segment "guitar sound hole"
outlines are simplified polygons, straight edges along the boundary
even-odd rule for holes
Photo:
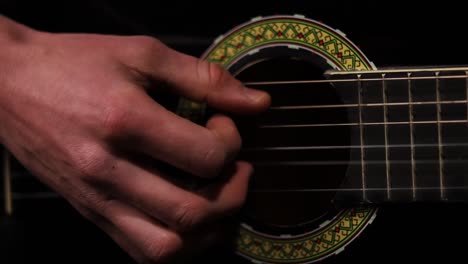
[[[347,165],[340,162],[349,160],[349,148],[343,147],[349,145],[350,131],[346,126],[318,127],[295,127],[295,125],[346,123],[348,119],[345,108],[312,108],[286,109],[277,107],[296,106],[338,105],[342,103],[334,88],[327,83],[315,84],[284,84],[260,86],[254,87],[267,91],[272,97],[272,109],[255,117],[241,117],[236,119],[243,139],[243,149],[240,157],[253,163],[255,171],[250,184],[250,190],[244,212],[247,220],[273,227],[297,227],[321,222],[323,217],[329,213],[335,213],[332,202],[336,191],[326,191],[326,189],[335,189],[339,187],[346,173]],[[288,56],[276,58],[259,60],[255,63],[250,63],[236,73],[236,77],[244,82],[267,81],[316,80],[323,79],[324,66],[313,62]]]

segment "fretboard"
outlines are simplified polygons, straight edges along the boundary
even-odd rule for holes
[[[351,126],[352,136],[351,160],[348,168],[346,180],[343,184],[337,199],[344,201],[357,201],[367,203],[420,201],[468,201],[468,67],[450,68],[394,69],[363,72],[331,72],[327,73],[339,92],[343,102],[343,106],[327,106],[331,107],[348,107],[349,121],[338,125]]]

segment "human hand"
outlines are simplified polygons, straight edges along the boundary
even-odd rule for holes
[[[244,162],[234,160],[242,143],[234,122],[223,114],[212,117],[205,126],[197,125],[169,111],[149,97],[146,91],[160,92],[165,87],[170,87],[171,92],[207,104],[215,109],[242,114],[260,112],[268,107],[270,98],[266,93],[246,88],[219,66],[179,53],[148,37],[127,37],[84,34],[53,34],[35,31],[0,16],[0,132],[0,139],[22,164],[41,180],[67,199],[80,213],[105,231],[138,262],[170,262],[190,251],[198,251],[210,245],[220,233],[222,218],[236,211],[244,202],[251,166]],[[198,177],[213,178],[229,172],[227,178],[195,191],[187,190],[171,182],[171,176],[157,168],[144,165],[147,160],[167,163]]]

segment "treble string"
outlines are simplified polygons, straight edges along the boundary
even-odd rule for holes
[[[407,75],[404,77],[387,77],[383,74],[380,78],[352,78],[342,79],[308,80],[266,81],[254,81],[244,82],[243,84],[254,88],[259,87],[263,87],[267,88],[275,86],[281,88],[281,85],[295,85],[310,84],[307,89],[319,88],[321,84],[353,83],[374,82],[408,81],[417,80],[441,80],[462,79],[467,80],[466,86],[468,87],[468,71],[465,75],[442,76],[438,75],[430,76],[421,76]],[[431,144],[416,144],[412,145],[406,144],[380,145],[362,145],[335,146],[331,145],[315,146],[282,146],[260,147],[248,147],[241,150],[245,153],[253,152],[278,151],[320,150],[351,149],[358,149],[362,148],[366,149],[395,148],[424,147],[424,148],[437,147],[468,147],[468,142],[455,143]],[[467,98],[458,100],[396,102],[374,103],[362,103],[307,105],[283,105],[270,107],[269,111],[273,112],[291,110],[317,109],[340,108],[352,108],[394,106],[437,105],[441,105],[468,104],[468,88],[467,89]],[[257,128],[263,129],[286,128],[326,127],[339,126],[354,126],[363,125],[367,126],[380,125],[388,125],[427,124],[466,124],[468,119],[462,119],[453,120],[421,120],[409,122],[405,121],[391,122],[360,122],[338,123],[286,124],[260,124]],[[253,188],[249,189],[249,193],[316,192],[362,192],[415,191],[415,190],[440,192],[441,186],[422,187],[408,186],[409,187],[359,188],[313,188],[291,189],[265,189]],[[280,160],[278,161],[261,161],[253,162],[253,166],[266,167],[282,166],[349,165],[360,165],[361,161],[328,160],[316,161],[293,161],[288,161]],[[448,159],[443,161],[446,164],[468,164],[468,160],[452,159]],[[459,190],[464,191],[468,190],[468,186],[447,187],[444,185],[443,189],[448,191],[453,190]],[[420,160],[417,164],[439,164],[440,160]],[[386,164],[386,160],[369,160],[365,164]],[[391,160],[391,164],[408,164],[412,161],[406,160]],[[356,88],[352,84],[348,89]],[[461,177],[467,177],[464,175],[457,175]],[[358,75],[354,71],[353,76]]]
[[[293,110],[312,109],[316,109],[339,108],[347,108],[360,107],[358,106],[364,107],[368,107],[391,106],[398,106],[421,105],[430,105],[435,104],[433,105],[442,104],[446,105],[457,104],[466,104],[468,101],[466,100],[448,100],[446,101],[423,101],[401,102],[379,103],[372,103],[352,104],[340,104],[318,105],[295,105],[273,106],[268,109],[271,110]]]
[[[251,86],[267,86],[293,84],[311,84],[330,83],[351,82],[380,81],[413,80],[429,80],[452,79],[467,79],[468,75],[439,76],[441,75],[431,76],[417,76],[415,77],[410,75],[406,77],[364,78],[334,79],[336,80],[301,80],[279,81],[244,82],[244,85]],[[380,107],[381,106],[404,106],[427,105],[441,105],[468,104],[468,100],[462,100],[428,101],[394,102],[383,103],[343,104],[309,105],[293,105],[273,106],[269,108],[269,111],[299,110],[310,109],[344,108]],[[361,123],[357,122],[343,123],[324,123],[302,124],[268,124],[260,125],[257,127],[263,129],[282,128],[294,128],[317,127],[350,126],[354,126],[363,125],[367,126],[378,125],[404,125],[412,123],[415,124],[442,124],[467,123],[468,119],[459,119],[457,120],[429,120],[408,122],[404,121],[394,122],[369,122]]]
[[[375,78],[360,78],[338,79],[316,80],[299,80],[277,81],[257,81],[243,82],[244,85],[249,86],[266,86],[273,85],[294,84],[314,84],[327,83],[329,84],[334,83],[353,82],[376,81],[387,81],[410,80],[424,80],[447,79],[464,79],[468,78],[468,75],[453,75],[451,76],[419,76],[397,77]]]

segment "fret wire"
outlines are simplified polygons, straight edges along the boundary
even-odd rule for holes
[[[10,156],[5,147],[2,154],[3,158],[3,167],[4,189],[4,195],[5,203],[4,205],[6,214],[11,216],[13,209],[11,193],[11,171]]]
[[[258,128],[266,129],[277,128],[297,128],[318,127],[342,126],[358,126],[362,125],[365,126],[380,125],[384,125],[384,122],[366,122],[364,123],[355,122],[351,123],[330,123],[308,124],[297,124],[263,125],[258,126]],[[439,123],[443,124],[460,123],[464,123],[468,122],[468,120],[444,120],[436,121],[438,120],[416,121],[411,121],[411,117],[409,122],[403,121],[387,122],[387,125],[402,125],[423,124],[435,124]]]
[[[387,126],[388,118],[387,96],[387,88],[385,80],[385,73],[382,73],[382,97],[384,105],[383,104],[384,111],[383,115],[384,121],[384,140],[385,150],[386,172],[386,178],[387,196],[387,200],[391,200],[391,195],[390,188],[391,184],[390,171],[389,157],[388,136],[388,124]]]
[[[358,80],[357,84],[358,102],[359,106],[358,108],[359,114],[358,112],[359,118],[359,129],[360,143],[361,147],[360,149],[361,167],[362,189],[362,194],[363,200],[366,200],[366,190],[365,192],[366,184],[366,166],[365,161],[364,142],[364,135],[363,130],[364,128],[362,124],[363,123],[362,112],[362,82]],[[362,77],[358,73],[357,78],[359,79]]]
[[[329,145],[327,146],[289,146],[267,147],[244,148],[241,150],[246,152],[257,151],[281,151],[286,150],[284,151],[291,150],[313,150],[336,149],[356,149],[362,147],[359,145],[349,145],[345,146],[333,145]],[[445,147],[468,147],[468,143],[446,143],[441,145]],[[412,145],[406,144],[388,144],[387,146],[390,148],[402,148],[409,147]],[[415,147],[421,147],[419,148],[430,147],[438,147],[438,144],[415,144]],[[369,149],[381,148],[385,148],[385,145],[365,145],[364,148]]]
[[[466,91],[466,96],[467,106],[466,110],[467,116],[467,122],[468,120],[468,71],[465,71],[466,79],[465,77]],[[468,126],[468,123],[467,124]]]
[[[358,107],[358,104],[337,104],[335,105],[301,105],[293,106],[289,105],[285,106],[273,106],[268,109],[270,110],[290,110],[311,109],[315,109],[338,108],[343,108]],[[361,105],[364,107],[370,107],[391,106],[396,106],[417,105],[424,105],[437,104],[437,101],[423,101],[421,102],[409,102],[375,103],[366,103]],[[468,99],[466,100],[454,100],[440,101],[439,104],[464,104],[468,103]]]
[[[268,85],[291,84],[302,84],[325,83],[338,83],[347,82],[370,81],[381,81],[381,78],[363,78],[359,79],[353,78],[355,79],[348,79],[326,80],[302,80],[280,81],[267,81],[243,82],[244,85],[249,86],[256,86],[254,85],[262,86]],[[464,79],[467,77],[464,75],[455,75],[451,76],[440,76],[439,79]],[[429,76],[423,76],[419,77],[411,77],[411,79],[416,80],[428,80],[435,79],[435,77]],[[409,80],[409,77],[394,77],[392,78],[387,78],[387,81]]]
[[[411,170],[412,190],[412,194],[413,200],[416,200],[416,193],[415,185],[416,178],[415,163],[415,159],[414,138],[414,132],[413,121],[414,123],[413,109],[412,104],[409,104],[408,111],[409,111],[409,115],[410,139],[411,151],[410,149],[411,161]],[[412,103],[412,86],[411,73],[408,73],[408,101]]]
[[[437,105],[436,103],[437,111],[437,121],[438,141],[438,148],[439,170],[439,180],[441,200],[445,200],[444,179],[444,164],[443,157],[442,136],[442,127],[440,122],[441,120],[441,115],[440,94],[440,79],[438,78],[436,80],[436,97]],[[439,71],[434,74],[438,77],[439,77]]]

